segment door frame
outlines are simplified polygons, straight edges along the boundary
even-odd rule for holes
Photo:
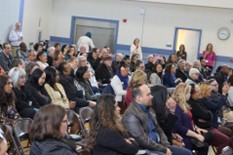
[[[200,29],[187,28],[181,27],[175,27],[175,32],[173,46],[173,50],[175,54],[176,50],[176,46],[178,33],[178,30],[182,29],[183,30],[187,30],[196,31],[200,33],[198,45],[198,49],[197,58],[197,60],[201,52],[200,51],[201,42],[202,34],[202,30]]]
[[[104,19],[98,18],[85,17],[77,16],[72,16],[71,23],[70,39],[71,44],[75,44],[77,43],[74,43],[74,39],[75,41],[74,36],[75,38],[74,34],[75,36],[76,27],[75,23],[76,19],[80,19],[92,21],[99,21],[108,22],[116,24],[116,30],[115,34],[116,32],[114,39],[114,49],[111,50],[115,52],[117,44],[118,35],[119,25],[119,20]]]

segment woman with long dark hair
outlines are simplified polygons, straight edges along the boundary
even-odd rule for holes
[[[46,76],[45,72],[40,69],[35,69],[29,78],[25,86],[25,91],[30,101],[32,101],[32,107],[38,110],[41,107],[47,104],[51,103],[51,99],[48,94],[44,87],[44,83],[45,83]]]
[[[99,98],[93,115],[92,116],[92,117],[90,125],[90,133],[88,141],[88,148],[92,153],[94,155],[101,155],[105,154],[112,155],[119,154],[117,155],[130,154],[136,154],[137,150],[138,150],[138,146],[134,139],[132,138],[127,137],[126,130],[120,122],[119,117],[120,119],[120,109],[116,101],[115,102],[115,97],[111,95],[104,95]]]
[[[12,90],[12,85],[10,77],[4,74],[3,74],[1,75],[0,76],[0,117],[3,117],[11,119],[15,119],[17,116],[17,112],[15,108],[15,98],[14,94]]]

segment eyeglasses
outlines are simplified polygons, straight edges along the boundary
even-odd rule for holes
[[[219,85],[217,84],[211,84],[211,86],[213,86],[217,87]]]

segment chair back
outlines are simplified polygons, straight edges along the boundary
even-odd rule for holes
[[[20,143],[25,154],[29,154],[30,150],[31,142],[29,136],[29,130],[30,126],[33,121],[29,118],[21,118],[17,120],[16,121],[14,125],[14,132],[17,139],[19,143]]]
[[[93,109],[92,109],[89,107],[84,107],[80,108],[79,114],[81,122],[81,125],[84,137],[86,138],[88,136],[89,128],[89,122],[91,118],[92,112],[93,114]]]
[[[72,133],[79,134],[81,135],[82,133],[81,129],[82,130],[81,126],[80,119],[79,115],[74,111],[72,110],[68,110],[67,113],[67,118],[69,123],[68,124],[69,131],[67,132],[72,134],[74,134]]]
[[[6,139],[8,147],[8,154],[23,155],[24,155],[24,153],[21,146],[18,142],[17,139],[15,139],[12,127],[7,125],[1,124],[0,125],[0,129],[2,130],[4,138]]]

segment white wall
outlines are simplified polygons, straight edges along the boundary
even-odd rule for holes
[[[42,17],[43,38],[47,39],[51,36],[70,38],[71,18],[72,16],[76,16],[96,18],[119,20],[118,44],[130,45],[135,37],[139,37],[143,36],[143,46],[147,47],[171,50],[173,49],[175,27],[191,28],[196,29],[202,29],[202,34],[201,51],[204,50],[208,42],[213,43],[215,52],[221,56],[232,56],[233,49],[232,45],[233,39],[233,35],[226,41],[222,41],[217,38],[217,30],[221,27],[228,27],[233,34],[232,19],[233,9],[227,9],[211,8],[177,5],[142,2],[107,0],[65,0],[52,0],[52,5],[50,0],[45,0],[37,1],[25,0],[24,24],[27,28],[25,28],[25,32],[29,38],[34,39],[39,17]],[[144,30],[142,34],[143,16],[139,14],[141,8],[145,8],[145,17]],[[121,21],[126,18],[128,21],[126,24]],[[29,12],[29,4],[34,6]],[[165,45],[173,45],[170,47]],[[33,11],[35,8],[37,12]],[[30,16],[26,17],[28,13]]]
[[[50,21],[49,21],[51,13],[52,5],[52,1],[50,0],[25,0],[24,11],[23,24],[23,28],[24,40],[27,44],[30,42],[36,43],[38,40],[37,41],[38,35],[38,31],[41,30],[42,32],[42,40],[49,39],[49,27]],[[39,19],[40,21],[40,27],[39,24]]]
[[[173,4],[183,5],[198,6],[208,7],[223,8],[228,8],[232,9],[233,7],[233,1],[231,0],[224,0],[224,2],[219,0],[203,0],[205,1],[201,0],[129,0],[131,1],[135,1],[152,2],[160,3]]]
[[[101,18],[120,20],[118,40],[118,44],[131,44],[134,37],[141,37],[142,33],[142,20],[143,16],[139,14],[140,8],[145,8],[145,21],[143,39],[143,46],[148,47],[166,49],[172,49],[172,47],[166,47],[167,44],[173,44],[175,27],[180,27],[202,29],[202,39],[201,50],[205,49],[206,44],[210,42],[214,44],[214,49],[218,55],[227,56],[231,56],[232,48],[231,42],[233,41],[233,37],[231,37],[226,41],[220,41],[216,35],[218,28],[225,26],[229,28],[233,32],[231,21],[233,10],[226,10],[213,8],[193,7],[181,6],[164,4],[150,3],[146,3],[140,2],[138,3],[118,1],[119,2],[111,1],[99,1],[89,0],[88,2],[81,0],[71,0],[65,1],[59,0],[55,0],[52,16],[52,23],[56,23],[60,26],[53,29],[50,24],[51,31],[51,35],[56,36],[69,37],[70,33],[71,16],[73,15],[86,17]],[[126,24],[121,21],[125,18],[129,19]],[[73,5],[66,5],[70,3]]]
[[[14,26],[17,21],[18,23],[19,18],[20,0],[0,0],[0,44],[5,43],[3,42],[8,42],[8,36],[10,31]]]

